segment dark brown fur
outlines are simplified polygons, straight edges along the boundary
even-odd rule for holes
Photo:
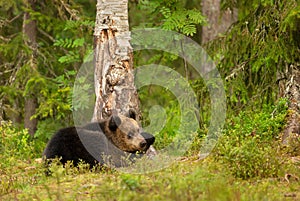
[[[98,163],[102,164],[106,163],[104,156],[112,159],[108,161],[117,167],[124,165],[122,158],[140,157],[140,155],[136,155],[136,152],[144,153],[154,142],[155,138],[150,134],[142,132],[142,130],[135,120],[122,115],[112,115],[109,119],[98,122],[90,123],[82,127],[70,127],[59,130],[52,138],[49,142],[43,154],[47,160],[60,156],[62,164],[69,160],[73,161],[76,166],[81,159],[92,166]],[[131,153],[132,155],[127,155]]]

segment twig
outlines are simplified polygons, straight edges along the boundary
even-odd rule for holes
[[[38,31],[42,34],[48,38],[53,42],[55,42],[55,39],[50,35],[44,31],[42,29],[38,28]]]

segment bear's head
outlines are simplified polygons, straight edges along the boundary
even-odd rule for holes
[[[114,114],[108,119],[106,127],[108,127],[109,133],[109,137],[115,146],[124,151],[132,153],[139,152],[144,152],[153,144],[155,140],[154,136],[148,133],[144,132],[135,119],[136,115],[133,113],[129,112],[129,113],[128,117],[120,114],[116,115]]]

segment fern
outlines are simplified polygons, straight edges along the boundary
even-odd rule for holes
[[[80,20],[76,21],[72,20],[68,20],[68,22],[67,20],[64,28],[64,31],[77,29],[83,26],[85,27],[92,28],[94,27],[95,23],[93,20],[82,20],[82,21]]]
[[[188,17],[187,18],[191,20],[191,23],[198,24],[204,24],[206,23],[206,19],[205,18],[198,10],[194,9],[192,10],[187,10],[186,12]]]
[[[83,38],[78,38],[74,40],[73,40],[69,38],[61,39],[63,38],[59,39],[54,42],[54,46],[57,46],[67,48],[71,48],[82,47],[84,45],[85,41],[85,39]]]
[[[85,39],[83,38],[78,38],[74,40],[73,40],[69,38],[61,39],[63,38],[59,39],[54,42],[54,46],[57,46],[65,48],[71,48],[82,47],[84,45]]]
[[[163,6],[160,10],[160,14],[161,12],[162,14],[166,19],[170,17],[171,16],[171,12],[170,8],[164,7]]]
[[[187,24],[189,25],[185,25],[182,29],[182,32],[183,34],[193,36],[196,32],[196,26],[191,24]]]
[[[189,36],[193,36],[196,32],[196,25],[205,23],[205,19],[201,14],[199,11],[193,10],[187,10],[183,9],[177,10],[175,11],[171,14],[170,10],[166,9],[161,9],[161,11],[164,17],[165,17],[165,21],[162,26],[164,28],[162,29],[176,31],[183,33],[185,35]]]
[[[85,39],[83,38],[78,38],[74,40],[73,43],[72,48],[81,47],[84,45],[85,41]]]
[[[155,16],[159,16],[161,23],[160,25],[163,29],[167,30],[176,31],[188,36],[193,36],[196,32],[196,26],[198,25],[205,24],[205,18],[200,11],[195,9],[191,9],[191,10],[183,8],[181,1],[171,0],[162,0],[164,1],[159,0],[155,0],[151,1],[144,0],[139,2],[140,8],[148,11]]]
[[[80,62],[81,60],[81,59],[78,53],[77,52],[69,51],[69,53],[68,54],[63,56],[58,59],[59,62],[62,63],[69,63]]]

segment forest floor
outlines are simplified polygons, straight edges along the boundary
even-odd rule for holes
[[[72,168],[67,165],[64,169],[61,165],[53,165],[51,177],[46,175],[44,164],[35,159],[40,157],[46,141],[29,139],[27,131],[17,129],[10,123],[0,125],[0,200],[43,200],[61,200],[65,201],[72,200],[126,200],[130,201],[165,200],[180,201],[191,200],[232,201],[247,200],[251,201],[260,200],[278,201],[283,200],[300,200],[300,139],[294,144],[283,146],[279,136],[284,127],[286,118],[289,112],[284,106],[285,102],[276,105],[262,108],[245,110],[237,115],[228,115],[223,131],[223,135],[210,155],[204,159],[199,160],[199,143],[195,142],[187,155],[175,161],[167,167],[160,170],[142,174],[135,174],[109,169],[91,171],[84,164],[77,168]],[[158,146],[161,139],[157,138]]]
[[[175,162],[167,168],[156,172],[144,174],[129,174],[111,170],[107,170],[91,172],[83,167],[79,168],[72,168],[67,170],[57,165],[52,176],[46,176],[42,164],[34,161],[14,161],[15,165],[11,167],[1,168],[0,183],[1,181],[0,194],[0,200],[92,200],[176,200],[180,201],[187,200],[252,200],[300,200],[300,187],[299,174],[291,173],[287,172],[275,178],[265,178],[239,179],[233,176],[224,165],[217,162],[211,161],[210,157],[203,160],[198,160],[194,157],[190,157],[185,160]]]

